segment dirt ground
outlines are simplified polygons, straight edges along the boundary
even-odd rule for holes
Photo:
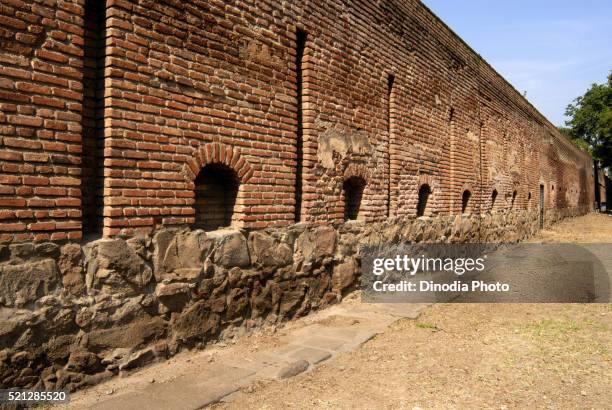
[[[261,382],[243,389],[232,402],[214,405],[214,409],[276,409],[297,408],[370,409],[491,408],[500,409],[549,408],[556,409],[579,408],[612,409],[612,304],[439,304],[426,309],[416,321],[401,320],[357,350],[346,354],[309,372],[285,381]],[[531,242],[612,242],[612,215],[593,214],[568,220],[538,234]]]
[[[585,216],[574,218],[569,218],[553,226],[553,228],[541,230],[539,233],[529,240],[529,242],[554,243],[612,243],[612,214],[592,213]]]

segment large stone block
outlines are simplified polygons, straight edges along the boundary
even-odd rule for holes
[[[0,308],[0,350],[13,347],[31,322],[35,315],[31,311],[26,309],[6,308]]]
[[[204,262],[213,248],[214,241],[209,239],[203,231],[175,232],[164,230],[157,233],[153,238],[154,252],[153,256],[155,277],[159,281],[165,278],[181,280],[195,280],[199,277],[203,270]]]
[[[352,285],[355,280],[358,269],[357,268],[357,264],[353,258],[351,258],[346,261],[334,266],[332,278],[332,291],[340,293],[345,289]]]
[[[305,263],[312,263],[316,261],[321,261],[324,257],[333,255],[335,251],[337,239],[337,233],[332,227],[326,226],[322,226],[311,230],[307,230],[299,236],[296,242],[296,250],[304,259]]]
[[[192,305],[183,312],[174,323],[172,327],[175,339],[189,342],[195,339],[197,340],[212,336],[219,331],[220,317],[217,313],[212,312],[207,301],[201,300]]]
[[[290,283],[282,283],[281,286],[282,292],[280,295],[279,308],[278,312],[280,317],[287,317],[292,315],[302,304],[306,295],[306,291],[305,287],[300,286],[292,288]]]
[[[150,318],[141,319],[122,326],[117,326],[106,329],[97,329],[90,332],[86,335],[87,347],[90,351],[97,353],[111,350],[119,348],[136,348],[142,346],[147,343],[163,338],[166,334],[167,326],[165,321],[159,317],[148,317]]]
[[[0,305],[9,306],[22,306],[50,293],[58,285],[60,278],[59,272],[56,263],[51,259],[46,259],[40,261],[30,262],[14,265],[0,265]]]
[[[77,371],[81,373],[91,374],[102,370],[101,361],[99,357],[95,354],[81,349],[75,349],[70,355],[68,362],[65,368],[70,371]]]
[[[58,260],[58,266],[62,275],[62,283],[65,290],[69,293],[76,296],[82,295],[86,290],[85,276],[83,269],[82,252],[81,247],[77,244],[67,244],[61,248]]]
[[[236,319],[242,317],[246,308],[248,304],[247,295],[247,290],[240,288],[235,288],[230,290],[227,299],[227,311],[226,316],[228,320]]]
[[[209,234],[209,238],[215,240],[214,262],[226,268],[239,267],[247,267],[250,263],[250,258],[246,238],[240,232],[231,230],[220,230]]]
[[[191,290],[188,283],[173,283],[167,284],[163,283],[159,283],[156,288],[155,293],[160,302],[168,309],[175,312],[181,311],[189,299]]]
[[[122,239],[104,239],[92,243],[84,249],[86,257],[88,291],[99,292],[121,296],[133,295],[138,293],[151,281],[153,274],[151,269],[139,255]]]
[[[249,247],[253,263],[266,267],[283,267],[291,264],[293,260],[293,252],[291,248],[288,244],[284,243],[270,235],[264,232],[255,231],[249,234]]]

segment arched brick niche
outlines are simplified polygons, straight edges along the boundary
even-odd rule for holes
[[[488,208],[490,212],[494,212],[499,206],[499,191],[494,187],[491,191],[490,198],[489,196]]]
[[[362,207],[363,193],[366,186],[366,182],[362,177],[354,176],[345,180],[343,184],[344,219],[347,221],[350,220],[364,220],[365,214]]]
[[[467,189],[464,189],[462,193],[461,213],[463,214],[472,212],[473,203],[471,190]]]
[[[430,185],[426,183],[420,185],[418,193],[416,212],[417,217],[424,216],[431,213],[429,199],[432,193],[432,189]]]
[[[509,210],[513,210],[517,207],[519,200],[518,195],[518,191],[517,189],[513,189],[513,191],[509,193],[509,198],[508,203],[509,201],[508,207],[509,205]]]
[[[344,221],[352,220],[367,221],[370,212],[369,189],[369,183],[370,179],[365,164],[350,163],[347,167],[344,172],[342,183],[342,191],[341,202],[342,216]]]
[[[245,183],[253,176],[254,172],[253,168],[246,158],[242,156],[238,149],[225,144],[215,142],[203,145],[198,148],[193,157],[188,159],[183,167],[182,172],[185,177],[188,181],[194,181],[202,168],[209,164],[223,164],[234,170],[241,183]]]
[[[483,191],[483,211],[491,213],[504,209],[504,194],[502,188],[499,184],[495,183],[490,185],[488,191]]]
[[[412,207],[414,216],[431,216],[438,213],[439,185],[437,180],[432,175],[426,174],[420,174],[417,179],[417,185],[414,197],[414,202]]]
[[[194,227],[206,230],[214,230],[235,225],[236,207],[236,202],[240,184],[236,172],[225,164],[216,163],[212,163],[204,166],[194,181],[195,187],[195,202],[194,206],[195,216],[195,220]]]
[[[459,192],[454,195],[457,195],[456,201],[457,200],[458,207],[456,206],[454,211],[463,214],[470,214],[479,212],[479,207],[478,192],[474,189],[473,185],[468,183],[464,183],[461,188]]]
[[[193,210],[193,216],[190,220],[193,227],[208,230],[212,230],[227,227],[242,227],[246,211],[244,204],[245,184],[250,180],[254,173],[253,167],[237,148],[216,142],[203,145],[197,149],[194,156],[187,161],[183,167],[182,173],[187,181],[191,182],[194,195]]]
[[[446,212],[443,194],[438,177],[430,174],[421,174],[410,172],[405,172],[400,177],[400,184],[398,190],[398,199],[397,216],[432,216]],[[424,186],[429,187],[428,191]]]

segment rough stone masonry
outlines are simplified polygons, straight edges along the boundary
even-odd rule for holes
[[[176,353],[181,349],[240,334],[265,323],[276,323],[335,302],[354,285],[360,262],[359,245],[392,242],[514,242],[561,218],[589,212],[595,197],[591,157],[576,148],[484,61],[421,3],[414,0],[0,0],[0,386],[75,389]]]

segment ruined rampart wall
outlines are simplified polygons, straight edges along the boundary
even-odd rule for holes
[[[0,0],[0,387],[77,388],[197,345],[242,333],[266,323],[275,324],[334,302],[355,285],[360,263],[359,244],[399,242],[512,242],[528,237],[539,228],[540,186],[544,193],[544,224],[590,211],[594,196],[592,162],[418,1],[288,1],[68,0],[42,1]],[[194,229],[212,223],[231,225],[231,230]],[[208,220],[206,209],[223,210],[220,220]],[[220,170],[227,173],[212,186],[206,178]],[[235,199],[214,195],[235,190]]]

